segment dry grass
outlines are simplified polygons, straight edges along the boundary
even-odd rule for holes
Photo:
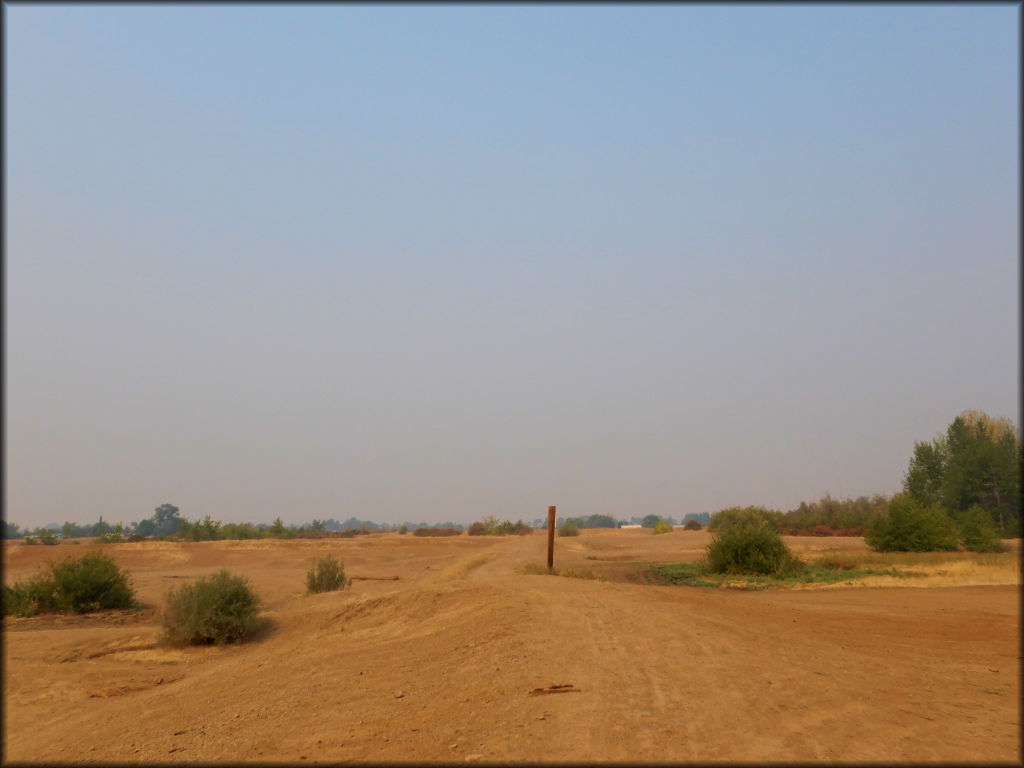
[[[801,585],[796,588],[809,589],[842,586],[964,587],[971,586],[1020,586],[1020,552],[1015,551],[1003,553],[941,552],[905,553],[886,553],[868,552],[830,553],[816,559],[845,569],[866,568],[882,568],[894,571],[896,575],[869,575],[843,585],[823,585],[817,584]]]
[[[485,553],[463,558],[439,573],[439,579],[449,581],[464,577],[472,570],[480,566],[489,561],[493,556],[489,553]]]

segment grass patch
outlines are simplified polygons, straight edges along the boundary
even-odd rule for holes
[[[345,574],[342,562],[330,555],[315,560],[313,567],[307,572],[306,581],[308,593],[319,593],[344,589],[350,583]]]
[[[803,567],[785,572],[777,576],[747,574],[743,575],[714,573],[702,562],[667,564],[652,564],[642,572],[646,582],[661,585],[673,585],[757,590],[778,587],[812,584],[824,584],[848,582],[869,576],[888,576],[903,578],[921,574],[893,569],[858,567],[848,562],[836,562],[828,557],[806,563]]]
[[[566,568],[553,567],[549,570],[546,565],[534,563],[526,563],[516,568],[517,573],[528,575],[549,575],[601,581],[609,581],[604,575],[594,573],[591,569],[582,569],[570,567]]]

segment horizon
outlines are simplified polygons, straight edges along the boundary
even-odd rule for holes
[[[66,6],[5,4],[5,272],[4,519],[22,526],[143,520],[166,501],[190,519],[301,525],[316,519],[471,523],[488,515],[531,522],[555,504],[561,517],[674,517],[752,504],[785,511],[828,495],[842,500],[898,492],[916,443],[933,439],[963,410],[977,409],[1020,425],[1020,170],[1019,6]]]

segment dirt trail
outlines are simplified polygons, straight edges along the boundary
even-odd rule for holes
[[[5,759],[15,761],[326,761],[509,762],[602,761],[1020,761],[1018,586],[752,591],[649,586],[517,573],[518,565],[545,562],[546,537],[426,539],[390,534],[346,540],[186,544],[155,552],[143,544],[107,549],[134,572],[142,600],[159,606],[168,583],[210,572],[225,564],[248,574],[265,603],[268,626],[255,641],[238,647],[174,650],[159,646],[156,610],[135,617],[5,621]],[[637,559],[690,559],[707,538],[682,532],[656,537],[608,531],[557,542],[556,565],[578,567]],[[327,552],[341,556],[350,575],[399,576],[399,581],[358,581],[346,592],[303,596],[303,578],[313,556]],[[5,582],[29,573],[41,556],[24,548],[6,562]],[[531,690],[570,683],[572,692],[531,695]]]

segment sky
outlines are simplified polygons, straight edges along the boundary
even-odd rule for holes
[[[673,516],[752,504],[785,511],[825,495],[844,498],[898,492],[916,441],[933,439],[965,408],[1019,420],[1020,8],[1014,5],[463,5],[7,5],[4,13],[4,518],[22,526],[140,520],[170,502],[187,518],[300,524],[315,519],[470,523],[487,515],[530,521],[556,505],[560,516]]]

